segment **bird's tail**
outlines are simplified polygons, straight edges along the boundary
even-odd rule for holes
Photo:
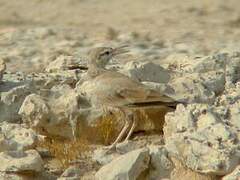
[[[158,106],[165,106],[173,108],[176,108],[177,104],[179,104],[179,102],[168,102],[158,101],[154,101],[152,102],[141,102],[129,104],[128,103],[128,107],[143,107]]]

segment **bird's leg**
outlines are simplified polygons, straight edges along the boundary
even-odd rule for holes
[[[110,149],[116,148],[115,147],[116,145],[122,138],[126,133],[127,129],[128,129],[130,124],[129,121],[125,120],[125,122],[124,126],[121,131],[120,133],[116,139],[112,144],[110,147]]]
[[[126,133],[128,128],[129,128],[130,124],[128,116],[126,120],[126,115],[124,111],[120,109],[119,111],[120,111],[123,116],[122,116],[125,122],[124,121],[124,126],[116,139],[110,146],[109,148],[110,150],[115,148],[116,144],[121,140]]]
[[[108,109],[104,106],[102,106],[102,110],[104,114],[104,115],[108,114],[109,110],[109,107]]]
[[[136,123],[136,117],[132,114],[131,113],[130,117],[132,121],[132,125],[124,141],[130,140],[129,139],[131,136],[137,124]]]
[[[70,115],[69,119],[71,127],[73,139],[75,142],[77,139],[77,117],[74,117],[73,119],[73,115]]]

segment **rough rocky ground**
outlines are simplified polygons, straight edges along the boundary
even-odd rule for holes
[[[62,0],[56,1],[38,0],[0,1],[0,161],[0,179],[111,179],[200,179],[218,179],[231,180],[240,178],[239,166],[240,162],[240,82],[240,43],[238,39],[240,32],[240,14],[238,8],[240,4],[237,0],[187,1],[168,0],[154,1],[134,0],[130,2],[126,0],[119,1],[113,0]],[[128,44],[130,53],[113,60],[107,67],[113,70],[119,71],[150,87],[185,103],[179,104],[175,110],[158,107],[150,107],[138,113],[139,123],[131,141],[118,144],[116,153],[106,154],[103,147],[111,142],[121,128],[122,122],[116,119],[111,113],[106,115],[104,110],[94,108],[79,92],[79,81],[86,71],[85,67],[87,62],[87,52],[90,48],[103,45],[118,46]],[[73,141],[73,131],[77,131],[78,141]]]

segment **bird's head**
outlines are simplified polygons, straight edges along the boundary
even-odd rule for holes
[[[128,52],[129,51],[125,48],[128,46],[121,46],[119,47],[114,48],[110,47],[100,47],[94,48],[89,51],[89,63],[90,67],[92,65],[101,68],[105,68],[105,67],[113,57],[118,55],[121,54]]]

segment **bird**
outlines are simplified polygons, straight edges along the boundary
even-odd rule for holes
[[[94,48],[89,51],[88,71],[81,81],[82,81],[78,87],[78,91],[90,101],[93,106],[100,107],[107,109],[115,109],[120,112],[122,116],[124,121],[124,125],[122,129],[116,139],[109,147],[110,150],[114,149],[124,136],[126,136],[124,141],[129,140],[137,124],[137,118],[134,114],[134,110],[140,108],[153,104],[161,105],[166,106],[171,106],[171,107],[176,105],[176,101],[172,98],[158,92],[144,85],[140,82],[136,81],[125,75],[119,72],[111,70],[106,69],[106,65],[110,62],[111,59],[118,55],[130,52],[128,51],[128,46],[125,45],[114,48],[112,47],[98,47]]]

